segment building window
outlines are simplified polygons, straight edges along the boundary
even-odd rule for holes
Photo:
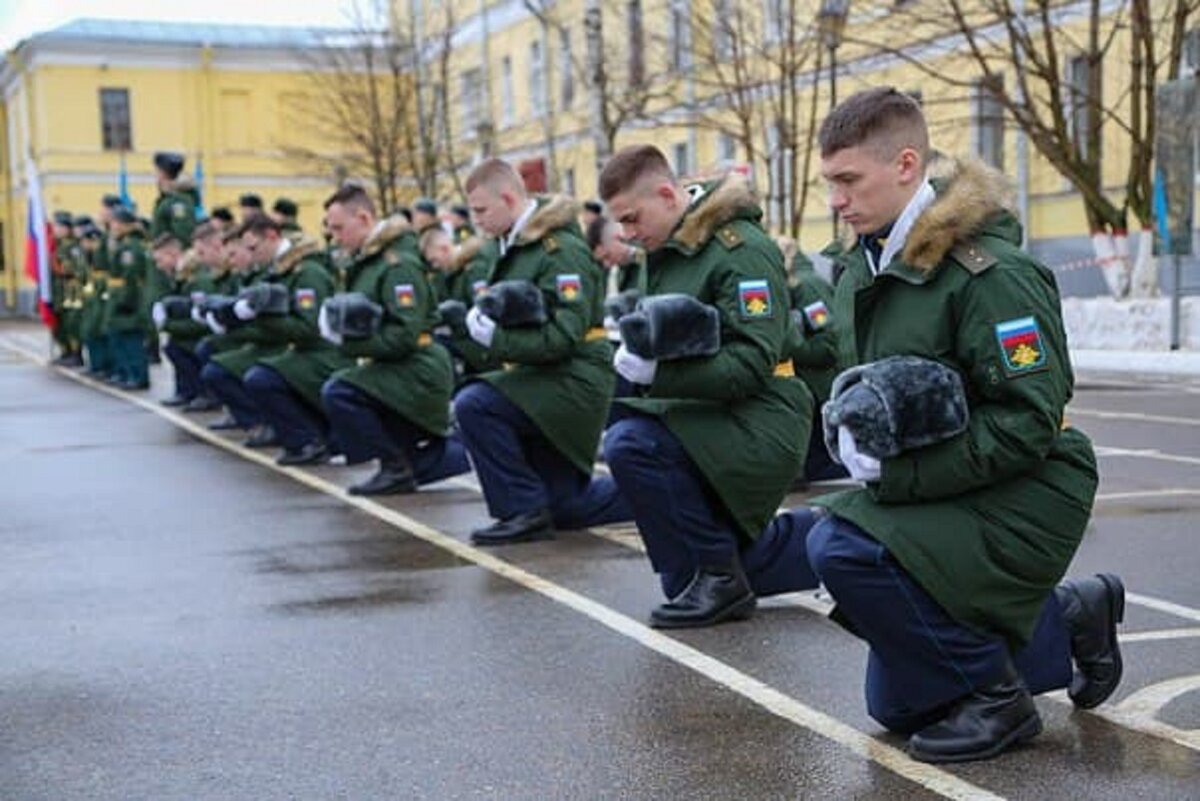
[[[714,59],[719,62],[724,62],[733,56],[733,34],[734,14],[731,0],[714,0],[713,8],[714,14],[712,37],[712,54]]]
[[[631,86],[639,87],[645,83],[644,40],[644,31],[641,0],[628,0],[627,12],[629,47],[629,82]]]
[[[763,35],[766,42],[771,43],[776,43],[782,38],[783,20],[783,5],[782,0],[763,0]]]
[[[1002,87],[1001,80],[993,81],[986,78],[977,82],[973,90],[972,129],[974,134],[975,154],[987,164],[1002,170],[1004,165],[1004,108],[999,98]]]
[[[1069,127],[1074,144],[1082,158],[1087,159],[1093,155],[1088,153],[1088,133],[1092,126],[1090,100],[1099,105],[1100,97],[1091,98],[1092,68],[1087,56],[1081,55],[1070,59],[1067,66],[1066,87]]]
[[[672,0],[668,8],[669,18],[668,22],[670,67],[675,72],[682,72],[690,66],[690,29],[687,6],[677,0]]]
[[[560,59],[559,73],[560,81],[560,98],[561,108],[565,110],[573,106],[575,98],[574,68],[570,32],[565,28],[560,30],[560,49],[559,53]]]
[[[1186,33],[1184,43],[1181,52],[1181,67],[1179,71],[1181,77],[1188,77],[1200,74],[1200,28],[1194,28]]]
[[[461,79],[463,133],[467,136],[472,136],[476,135],[481,119],[482,93],[482,73],[480,68],[473,68],[463,72]]]
[[[100,103],[103,150],[131,150],[132,146],[129,94],[128,89],[102,88],[100,92]]]
[[[545,76],[542,44],[539,40],[531,43],[529,53],[529,83],[531,95],[531,103],[533,116],[538,117],[544,116],[546,112]]]
[[[504,56],[501,62],[501,99],[502,103],[501,116],[503,125],[508,126],[514,122],[514,93],[513,64],[510,56]]]
[[[675,172],[678,177],[686,177],[691,171],[688,146],[686,142],[675,144],[672,151],[673,155],[673,167]]]
[[[719,160],[724,163],[735,162],[738,156],[736,139],[731,135],[727,133],[720,133],[718,139],[718,152]]]

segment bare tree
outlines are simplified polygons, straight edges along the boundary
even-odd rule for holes
[[[1155,86],[1161,80],[1176,77],[1186,31],[1200,6],[1200,0],[1122,0],[1114,10],[1095,0],[1015,0],[943,0],[937,3],[894,4],[889,0],[879,0],[879,18],[867,29],[851,32],[846,41],[901,57],[935,81],[975,91],[982,87],[1001,105],[1038,152],[1080,193],[1092,235],[1093,248],[1114,297],[1129,295],[1133,276],[1151,274],[1152,172],[1155,131]],[[1129,167],[1119,194],[1105,186],[1103,172],[1105,131],[1115,127],[1129,142]],[[944,60],[930,61],[918,46],[957,41],[964,69],[948,68]],[[1140,226],[1135,259],[1131,260],[1128,226],[1131,213]]]

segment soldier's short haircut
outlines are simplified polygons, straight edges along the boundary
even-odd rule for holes
[[[256,212],[249,215],[240,228],[240,234],[251,233],[261,236],[273,231],[278,235],[281,231],[281,225],[273,218],[262,212]]]
[[[667,181],[675,182],[676,177],[665,156],[658,148],[652,145],[635,145],[624,148],[616,153],[603,168],[599,178],[599,194],[605,202],[627,190],[644,177],[651,176]]]
[[[423,254],[440,240],[445,240],[450,241],[451,237],[446,231],[439,226],[433,226],[428,229],[421,235],[419,244],[421,253]]]
[[[348,182],[327,198],[322,207],[327,211],[333,204],[339,204],[345,207],[358,210],[365,210],[374,217],[376,213],[375,205],[367,191],[361,186]]]
[[[173,246],[178,246],[182,248],[182,242],[178,236],[172,232],[167,231],[158,235],[152,242],[152,249],[157,250]]]
[[[609,219],[603,215],[599,215],[590,222],[585,233],[588,247],[593,250],[603,242],[605,230],[610,223]]]
[[[241,230],[241,226],[235,226],[223,231],[221,235],[222,244],[235,244],[240,243]]]
[[[863,146],[881,160],[890,160],[906,147],[916,149],[923,161],[928,159],[929,145],[928,131],[921,107],[910,95],[888,86],[864,90],[853,95],[838,105],[824,120],[819,130],[818,139],[822,157],[827,157],[839,151],[852,147]]]
[[[221,230],[209,219],[197,225],[192,234],[193,241],[207,239],[221,234]]]
[[[468,177],[465,187],[466,193],[472,193],[477,187],[486,186],[497,191],[508,189],[522,195],[526,192],[524,183],[515,168],[507,162],[498,158],[491,158],[484,161],[474,168]]]

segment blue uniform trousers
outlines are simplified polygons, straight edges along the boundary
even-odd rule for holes
[[[457,438],[436,436],[409,421],[374,397],[348,382],[330,378],[322,387],[322,400],[332,431],[332,437],[344,453],[348,464],[355,464],[378,458],[383,466],[405,461],[411,464],[418,484],[428,484],[467,472],[471,469],[463,445]]]
[[[204,386],[211,395],[225,405],[233,419],[243,428],[251,428],[265,422],[257,403],[248,394],[241,379],[218,363],[209,360],[201,370],[201,379]]]
[[[86,339],[84,344],[86,349],[89,375],[102,376],[110,374],[114,369],[111,351],[110,337],[107,333]]]
[[[788,537],[806,537],[808,564],[802,571],[816,572],[837,603],[837,618],[870,645],[865,685],[868,713],[888,729],[909,734],[943,718],[953,702],[977,689],[1002,679],[1011,660],[1033,694],[1068,687],[1072,674],[1070,638],[1060,607],[1053,593],[1049,595],[1031,642],[1014,654],[1004,640],[958,623],[906,572],[884,546],[853,524],[836,517],[801,509],[780,516],[767,528],[785,530]]]
[[[329,426],[322,412],[311,407],[276,369],[263,365],[255,365],[248,370],[242,382],[247,394],[255,403],[265,422],[272,426],[282,446],[288,451],[296,451],[311,443],[320,443],[326,441]]]
[[[803,475],[806,481],[813,482],[847,478],[849,475],[847,469],[833,460],[825,444],[823,423],[819,408],[815,409]]]
[[[605,458],[621,490],[631,506],[652,567],[659,576],[665,596],[672,599],[684,589],[700,566],[726,566],[739,559],[756,595],[768,595],[817,587],[817,579],[807,568],[803,534],[794,534],[801,521],[769,529],[753,543],[739,537],[732,521],[677,437],[657,417],[625,412],[605,436]]]
[[[455,397],[454,406],[458,426],[483,490],[489,513],[497,519],[505,520],[517,515],[548,509],[555,526],[566,529],[584,528],[632,519],[633,515],[613,480],[603,476],[593,478],[583,473],[555,447],[525,413],[495,388],[483,381],[475,381],[464,386]]]
[[[193,350],[180,345],[169,339],[167,343],[162,350],[173,365],[175,377],[176,395],[190,400],[203,394],[204,389],[200,377],[202,362]]]
[[[109,337],[114,366],[112,373],[115,377],[127,383],[143,385],[149,382],[149,364],[144,342],[145,338],[143,332],[135,330],[111,333]]]

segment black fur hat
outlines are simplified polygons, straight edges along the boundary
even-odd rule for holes
[[[540,289],[531,282],[522,280],[507,280],[494,283],[476,302],[481,312],[492,318],[501,328],[544,325],[548,319],[543,295]]]
[[[718,309],[701,302],[687,294],[666,294],[647,297],[638,302],[636,311],[626,315],[619,320],[622,341],[629,352],[646,359],[671,360],[714,355],[720,350],[720,322]]]
[[[464,303],[457,300],[449,299],[441,302],[438,306],[441,324],[448,327],[452,332],[460,333],[466,330],[465,321],[468,309]]]
[[[641,297],[641,292],[636,289],[629,289],[606,298],[604,305],[604,314],[616,321],[636,310],[637,304]]]
[[[262,282],[246,288],[239,293],[238,299],[246,300],[254,311],[261,315],[272,316],[282,316],[288,314],[290,310],[290,293],[286,285],[279,283]]]
[[[327,322],[330,328],[348,340],[365,340],[376,334],[382,322],[383,308],[369,299],[361,292],[337,293],[324,302],[324,306]]]
[[[167,318],[171,320],[184,320],[189,319],[191,314],[192,302],[190,296],[180,295],[169,295],[162,298],[161,302],[166,313]]]
[[[846,425],[860,452],[877,459],[883,459],[949,439],[965,431],[969,420],[968,406],[961,378],[955,370],[935,361],[913,356],[894,356],[843,371],[835,380],[830,400],[822,409],[826,445],[832,455],[837,456],[837,428]]]
[[[238,298],[233,296],[219,295],[207,295],[203,310],[207,313],[211,312],[218,323],[229,331],[245,326],[245,322],[235,315],[233,308]]]
[[[181,153],[165,151],[158,151],[153,156],[153,160],[154,166],[165,174],[171,179],[177,178],[185,163],[185,156]]]

